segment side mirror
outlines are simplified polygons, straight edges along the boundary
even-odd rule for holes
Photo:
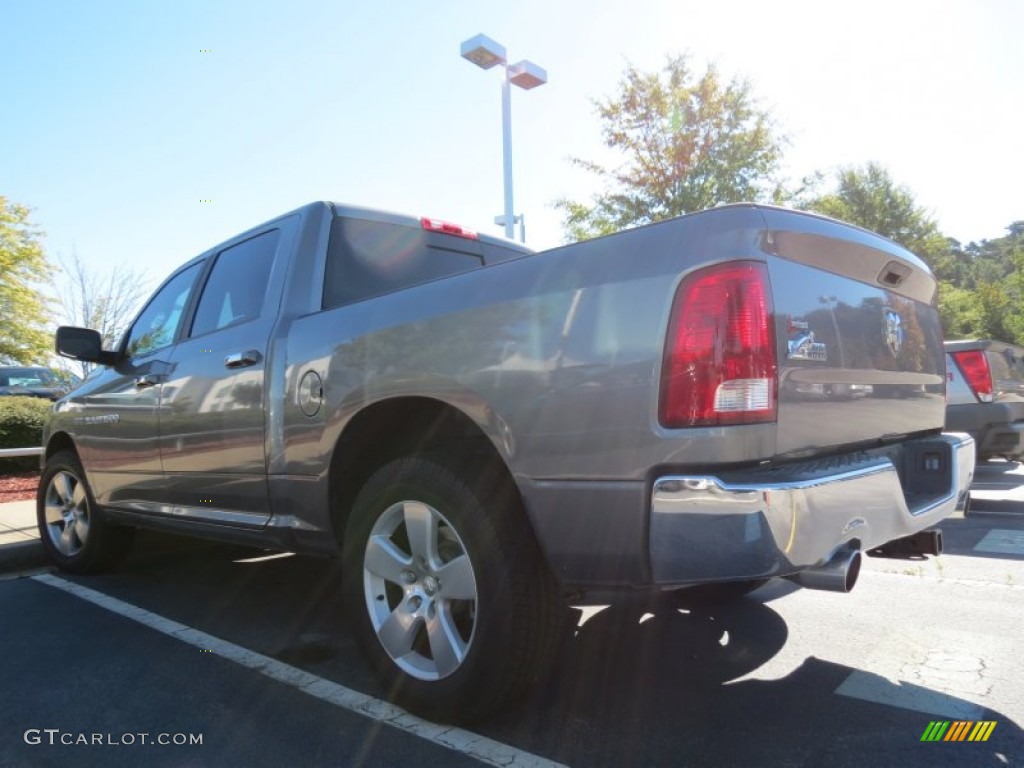
[[[105,365],[111,365],[115,360],[116,354],[102,350],[102,340],[100,334],[95,330],[77,327],[61,326],[56,331],[55,349],[59,355],[80,361]]]

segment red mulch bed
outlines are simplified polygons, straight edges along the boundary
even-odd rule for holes
[[[0,503],[35,499],[40,476],[38,471],[25,471],[0,476]]]

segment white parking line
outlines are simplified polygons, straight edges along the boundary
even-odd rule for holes
[[[981,499],[992,500],[1019,501],[1024,500],[1024,488],[1021,488],[1020,484],[1005,484],[987,483],[975,481],[971,487],[972,499],[976,497]]]
[[[436,724],[417,717],[394,705],[192,628],[94,590],[49,574],[32,576],[33,580],[68,593],[186,643],[205,650],[210,650],[234,662],[331,704],[378,721],[490,765],[508,768],[566,768],[561,764],[460,728]]]

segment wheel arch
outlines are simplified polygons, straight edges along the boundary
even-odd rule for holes
[[[502,435],[500,427],[483,427],[479,422],[448,402],[421,396],[401,396],[378,401],[367,406],[349,420],[335,444],[329,467],[328,488],[332,529],[336,541],[341,544],[351,508],[361,488],[375,471],[391,461],[404,456],[428,455],[456,469],[469,466],[494,473],[513,490],[522,508],[522,500],[507,460],[510,445],[505,440],[500,449],[489,433]],[[524,509],[524,523],[530,524]]]
[[[47,442],[43,455],[44,459],[48,459],[60,452],[67,450],[71,451],[78,455],[77,448],[72,437],[66,432],[61,431],[53,433]]]

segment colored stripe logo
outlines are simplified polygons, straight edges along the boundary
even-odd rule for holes
[[[998,721],[930,721],[919,741],[925,742],[948,741],[970,741],[979,742],[988,741]]]

